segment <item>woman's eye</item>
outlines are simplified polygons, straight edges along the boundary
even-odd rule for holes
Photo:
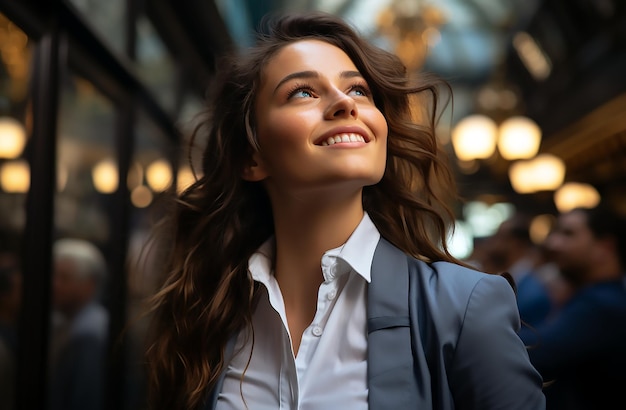
[[[293,91],[289,93],[289,98],[312,98],[313,96],[313,92],[309,89],[301,88]]]
[[[312,93],[310,91],[306,90],[300,90],[296,92],[295,96],[302,97],[312,97]]]
[[[351,88],[349,92],[349,95],[360,96],[368,97],[370,94],[369,90],[366,87],[358,85]]]

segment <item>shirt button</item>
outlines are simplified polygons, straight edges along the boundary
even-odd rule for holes
[[[323,331],[321,327],[317,326],[315,326],[314,328],[313,326],[312,333],[313,335],[318,337],[322,335]]]
[[[328,292],[326,296],[328,300],[333,300],[336,296],[336,290],[333,289]]]

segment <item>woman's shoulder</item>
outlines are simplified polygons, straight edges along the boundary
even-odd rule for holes
[[[503,276],[483,272],[458,264],[444,261],[428,262],[412,257],[385,240],[381,240],[378,264],[376,260],[372,268],[373,279],[377,276],[385,278],[384,282],[388,280],[388,275],[396,275],[394,281],[401,280],[408,270],[408,284],[413,293],[421,293],[423,298],[439,300],[456,300],[455,305],[464,299],[468,300],[475,289],[484,290],[488,293],[494,292],[498,293],[503,292],[512,293],[512,287]],[[378,271],[379,275],[374,274]]]
[[[412,257],[408,257],[410,266],[417,268],[421,275],[427,275],[431,281],[435,279],[442,284],[459,284],[472,286],[483,280],[494,280],[493,278],[497,277],[496,281],[507,280],[501,275],[496,275],[483,272],[473,268],[456,263],[444,261],[430,262],[426,262]]]
[[[515,293],[514,287],[510,283],[504,276],[496,274],[489,274],[475,269],[450,262],[441,261],[429,263],[413,258],[409,258],[409,266],[410,274],[415,276],[414,280],[421,284],[420,287],[424,293],[430,294],[440,300],[444,298],[456,299],[458,301],[465,299],[469,299],[474,292],[478,289],[489,293],[494,292],[499,293],[503,292],[513,294]]]

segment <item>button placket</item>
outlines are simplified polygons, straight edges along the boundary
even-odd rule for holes
[[[336,297],[337,293],[336,289],[332,289],[326,294],[326,298],[330,301],[331,301]]]

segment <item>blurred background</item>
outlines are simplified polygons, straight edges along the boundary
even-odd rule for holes
[[[0,280],[2,334],[10,334],[1,364],[8,370],[0,381],[0,408],[46,409],[51,338],[52,245],[57,237],[82,238],[96,245],[106,259],[108,275],[102,301],[109,315],[106,378],[102,381],[108,409],[138,409],[142,401],[140,344],[143,322],[138,317],[141,301],[153,291],[152,258],[140,251],[161,209],[159,200],[167,190],[184,189],[193,179],[185,145],[220,55],[232,49],[243,51],[253,41],[252,31],[265,13],[278,10],[322,10],[342,16],[374,43],[399,55],[411,72],[434,71],[452,85],[454,98],[442,116],[438,135],[451,160],[463,200],[454,205],[459,224],[452,239],[453,253],[461,259],[473,259],[476,245],[493,234],[501,223],[520,209],[534,217],[530,236],[539,244],[550,230],[555,215],[576,206],[593,206],[601,200],[626,215],[626,3],[622,0],[355,0],[0,0],[0,267],[19,272],[20,279]],[[197,151],[191,152],[191,162],[197,161]]]

